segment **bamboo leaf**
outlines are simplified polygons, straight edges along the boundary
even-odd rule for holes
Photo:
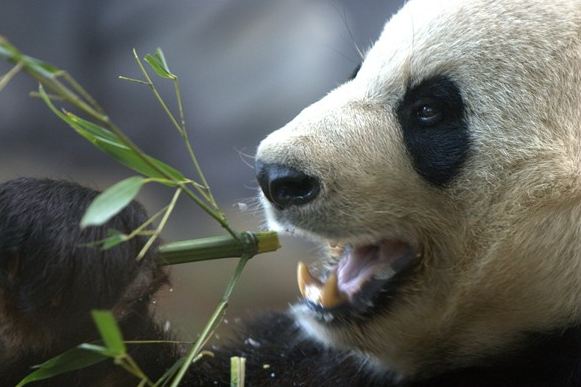
[[[38,59],[27,56],[23,56],[22,59],[23,63],[28,67],[48,78],[54,78],[61,74],[62,74],[62,70],[52,65]]]
[[[157,171],[140,158],[137,154],[127,147],[115,145],[101,139],[88,136],[87,137],[83,131],[77,132],[86,138],[102,151],[110,156],[122,164],[137,172],[149,177],[162,179],[166,177]],[[173,179],[177,181],[183,181],[187,179],[178,171],[174,168],[163,162],[150,156],[146,156],[146,158]]]
[[[140,173],[149,177],[160,178],[166,178],[161,174],[142,159],[131,149],[122,143],[122,141],[112,132],[104,128],[89,121],[83,119],[71,113],[67,113],[62,119],[77,131],[81,135],[102,151],[115,159],[124,165]],[[173,179],[179,181],[185,180],[185,177],[176,169],[161,161],[150,156],[146,156],[149,161]]]
[[[39,87],[39,95],[52,111],[56,115],[74,129],[79,134],[103,152],[129,168],[148,177],[159,178],[164,178],[166,177],[150,166],[131,149],[125,145],[117,135],[111,131],[101,126],[77,116],[69,112],[63,113],[56,108],[41,85]],[[146,156],[147,159],[161,170],[168,176],[177,181],[182,181],[186,180],[183,174],[174,168],[163,162],[150,156]]]
[[[81,229],[90,226],[97,226],[105,223],[129,204],[135,197],[143,185],[147,182],[145,178],[138,176],[133,176],[117,183],[107,189],[98,195],[88,207],[81,221]]]
[[[102,250],[108,250],[128,240],[128,235],[124,234],[117,230],[113,229],[109,229],[107,233],[108,237],[101,241],[100,240]]]
[[[105,360],[109,357],[94,351],[90,351],[80,347],[76,347],[65,352],[39,365],[37,369],[28,375],[18,383],[17,387],[23,386],[31,382],[47,379],[61,374],[88,367]]]
[[[176,75],[172,74],[169,69],[162,50],[158,48],[155,54],[148,54],[144,56],[144,60],[147,62],[157,75],[163,78],[173,80],[177,79]]]
[[[106,348],[110,351],[111,355],[118,357],[124,356],[126,353],[126,349],[118,324],[110,311],[100,310],[94,310],[91,312],[94,321],[97,326]]]
[[[62,70],[41,60],[24,55],[4,38],[0,37],[0,59],[16,62],[21,62],[26,67],[46,78],[53,78],[62,73]]]
[[[107,237],[103,239],[88,243],[79,245],[85,247],[93,247],[93,248],[97,247],[106,250],[110,249],[130,239],[130,236],[122,233],[120,231],[113,229],[107,229]]]
[[[71,113],[64,113],[56,108],[41,84],[39,87],[39,94],[45,103],[55,115],[68,124],[80,134],[88,140],[93,143],[98,139],[119,147],[127,147],[122,144],[117,136],[112,132],[95,124],[81,118]]]
[[[161,48],[158,47],[155,54],[157,58],[158,58],[162,65],[165,70],[175,76],[170,70],[166,60],[165,57],[165,56]]]
[[[4,38],[0,36],[0,58],[4,60],[9,60],[15,62],[19,61],[21,59],[22,55],[19,51]]]
[[[161,170],[166,174],[176,181],[180,181],[182,182],[188,179],[180,172],[176,169],[165,163],[152,157],[148,156],[147,155],[147,159],[154,164]],[[153,177],[163,177],[156,173],[156,176],[150,176]]]
[[[66,112],[62,118],[62,119],[76,130],[83,130],[96,138],[109,143],[116,146],[121,147],[127,148],[121,141],[118,136],[109,130],[75,115],[74,113]]]
[[[83,343],[77,347],[88,351],[94,352],[106,357],[115,358],[116,356],[112,351],[107,348],[100,345],[93,344],[89,343]]]

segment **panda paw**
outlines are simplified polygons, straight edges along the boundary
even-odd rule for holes
[[[93,242],[105,239],[108,229],[113,228],[125,233],[142,224],[148,218],[145,210],[137,203],[132,203],[104,226],[80,229],[79,222],[86,209],[98,192],[70,182],[28,178],[20,178],[0,184],[0,346],[18,352],[23,348],[51,349],[67,346],[81,340],[92,339],[95,332],[89,313],[91,309],[112,309],[119,320],[136,310],[135,304],[142,303],[166,281],[165,273],[156,266],[151,253],[138,263],[135,258],[145,241],[140,237],[106,251],[89,245]]]

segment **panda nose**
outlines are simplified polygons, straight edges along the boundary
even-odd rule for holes
[[[278,164],[266,164],[259,161],[256,162],[257,180],[262,190],[267,199],[277,208],[281,210],[289,207],[293,205],[301,205],[309,203],[316,198],[320,191],[320,185],[318,179],[308,175],[294,168]]]

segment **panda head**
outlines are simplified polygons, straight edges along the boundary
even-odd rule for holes
[[[267,218],[272,227],[301,234],[330,246],[324,258],[309,267],[299,265],[299,283],[304,298],[292,310],[306,333],[326,344],[356,351],[381,368],[405,377],[472,364],[480,359],[520,347],[526,335],[581,323],[581,9],[578,0],[495,0],[453,1],[411,0],[387,23],[381,36],[367,54],[357,75],[300,113],[295,119],[263,140],[257,152],[257,171]]]

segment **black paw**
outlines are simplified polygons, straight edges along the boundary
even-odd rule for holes
[[[90,309],[112,309],[119,319],[136,309],[136,304],[143,303],[166,279],[164,272],[157,267],[153,259],[157,246],[139,263],[135,258],[145,242],[145,238],[137,238],[106,251],[86,245],[105,238],[110,227],[127,234],[147,220],[147,215],[142,206],[134,202],[104,226],[80,230],[79,223],[87,207],[98,193],[74,183],[44,179],[21,178],[0,184],[0,328],[0,332],[10,332],[11,338],[4,337],[3,341],[20,342],[19,347],[26,347],[23,342],[35,340],[37,344],[45,341],[47,346],[55,347],[48,342],[61,338],[65,341],[76,340],[95,333],[90,317]]]

